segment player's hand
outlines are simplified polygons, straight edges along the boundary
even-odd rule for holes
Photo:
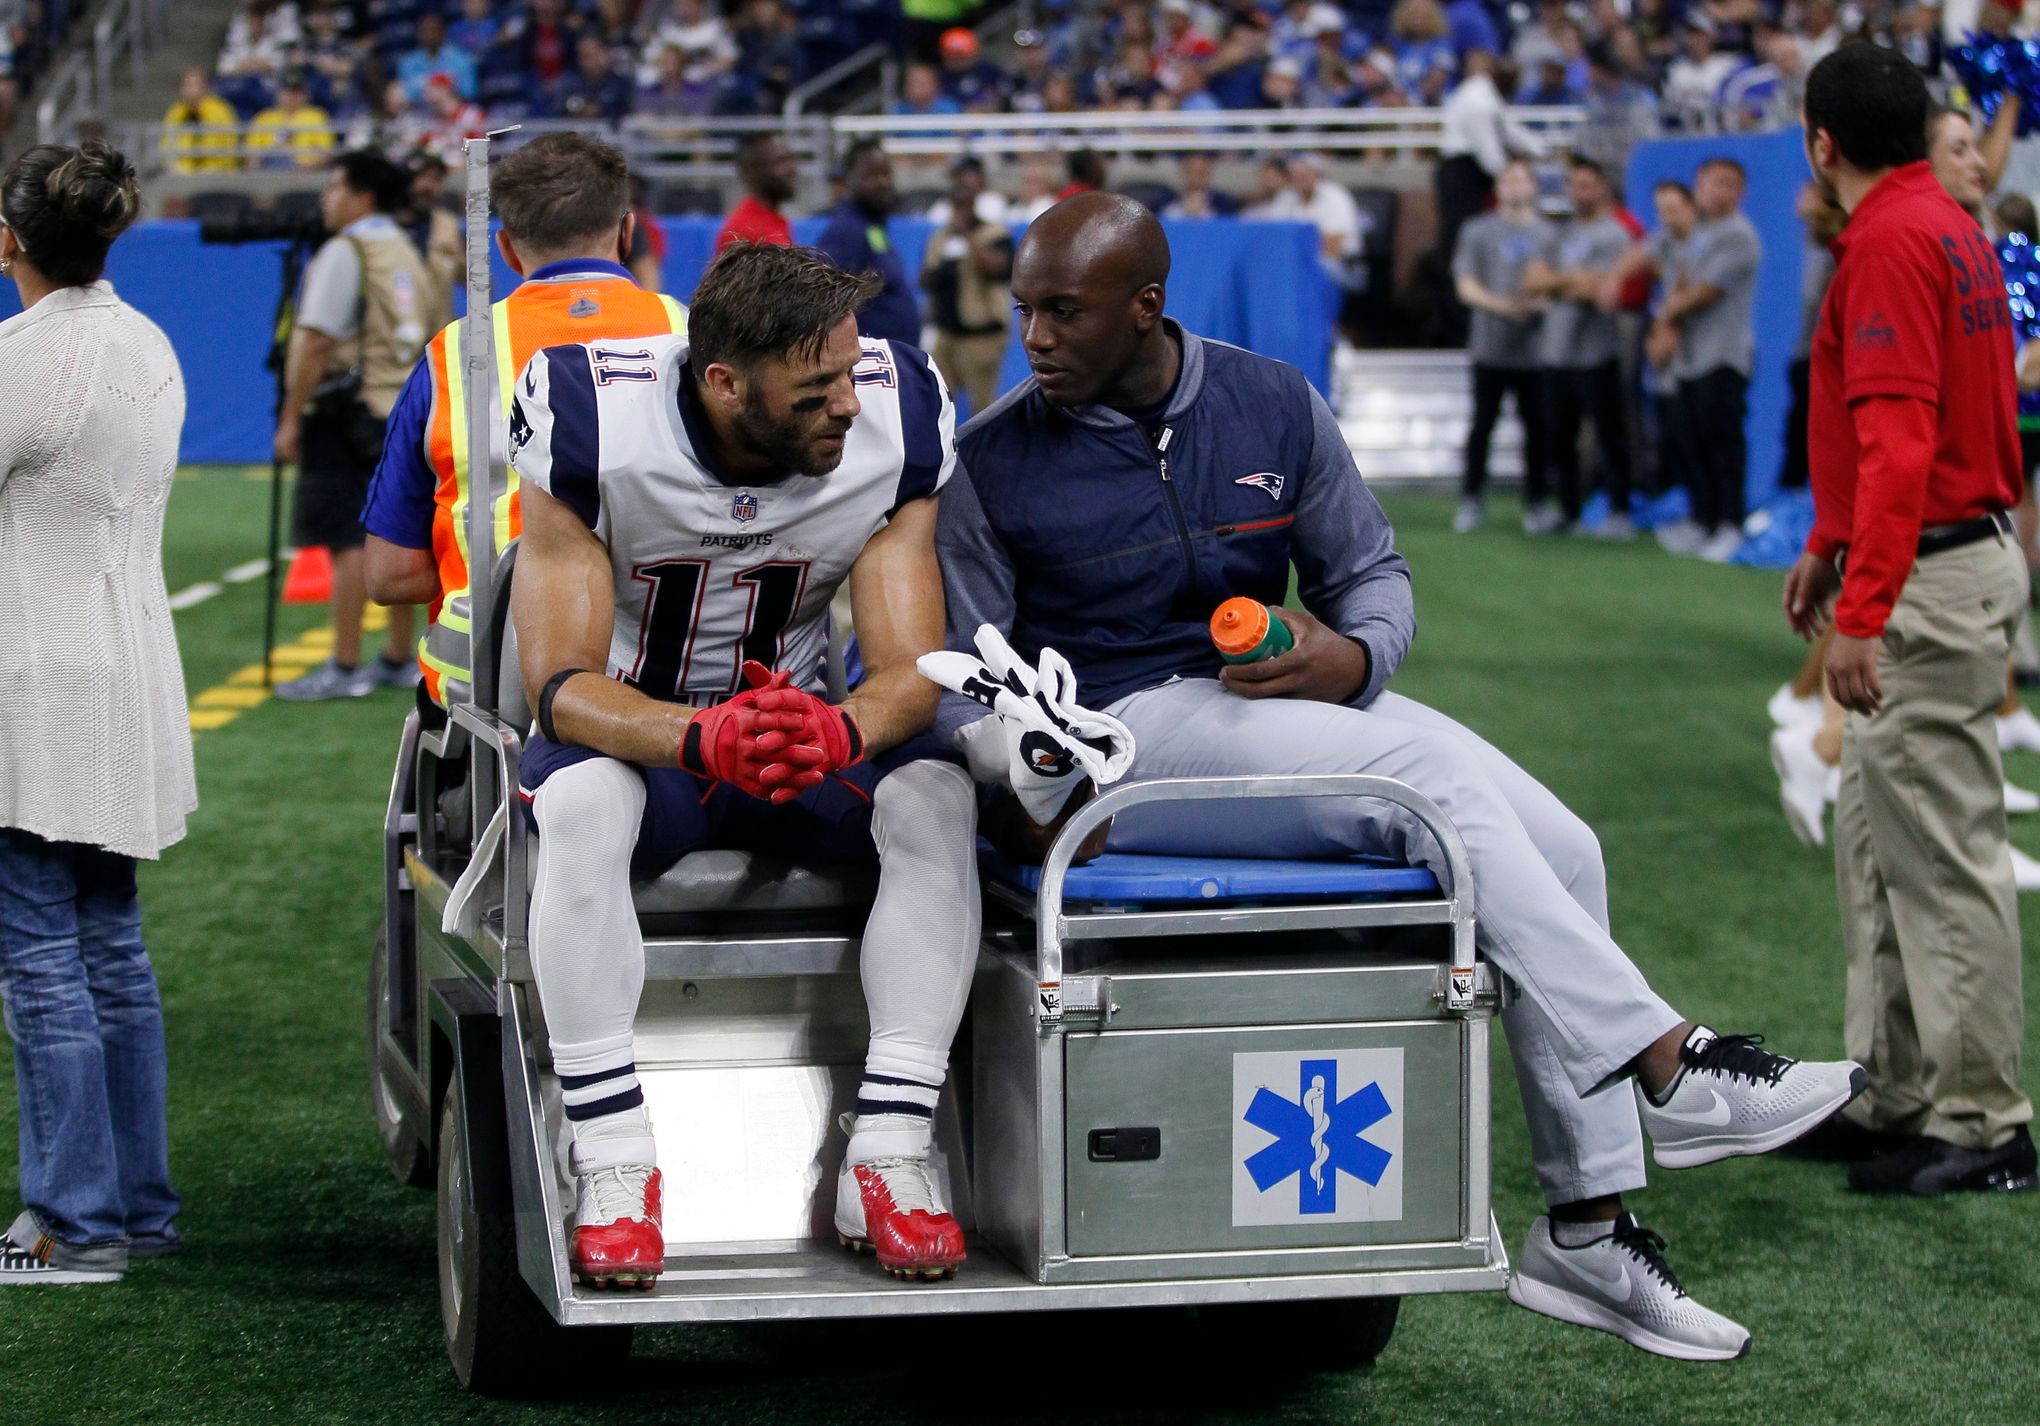
[[[1645,355],[1652,365],[1661,370],[1669,367],[1677,355],[1680,343],[1678,329],[1669,323],[1657,322],[1650,329],[1645,342]]]
[[[768,675],[761,664],[747,659],[743,667],[744,676],[757,688],[756,700],[759,710],[792,719],[792,725],[784,735],[768,734],[761,738],[761,748],[770,755],[785,750],[790,754],[787,773],[794,776],[795,794],[820,782],[825,775],[854,765],[863,760],[865,745],[860,726],[849,710],[791,685],[791,675],[783,670]],[[776,785],[785,778],[774,770],[765,777],[769,785]],[[775,795],[774,801],[789,800]]]
[[[710,780],[728,782],[749,795],[777,802],[789,801],[823,780],[823,773],[815,769],[824,756],[820,750],[801,741],[802,721],[798,714],[782,708],[761,706],[766,695],[783,689],[791,675],[765,675],[760,665],[746,662],[745,673],[749,686],[724,702],[695,713],[683,735],[678,763],[683,769]]]
[[[1830,644],[1825,664],[1828,688],[1837,701],[1850,711],[1870,715],[1881,711],[1883,694],[1878,673],[1878,655],[1882,640],[1851,637],[1837,632]]]
[[[286,415],[278,422],[273,441],[273,450],[277,459],[286,463],[297,463],[301,455],[301,429],[298,416]]]
[[[1295,646],[1274,658],[1226,666],[1220,676],[1224,688],[1247,698],[1283,697],[1345,704],[1364,688],[1371,672],[1368,652],[1358,642],[1341,635],[1308,614],[1270,605],[1270,614],[1290,628]]]
[[[1790,628],[1803,639],[1811,640],[1819,635],[1825,625],[1827,604],[1839,587],[1839,572],[1831,561],[1810,552],[1803,552],[1788,575],[1783,586],[1782,606]]]

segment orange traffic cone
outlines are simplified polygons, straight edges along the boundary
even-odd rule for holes
[[[281,597],[285,603],[317,604],[326,602],[331,597],[332,565],[329,549],[315,545],[297,551],[288,570]]]

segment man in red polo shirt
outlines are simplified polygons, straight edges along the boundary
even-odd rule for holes
[[[1836,821],[1837,879],[1849,962],[1845,1030],[1850,1055],[1870,1070],[1869,1090],[1821,1129],[1809,1150],[1850,1161],[1849,1182],[1860,1191],[1928,1195],[1963,1189],[2033,1189],[2036,1179],[2030,1103],[2018,1087],[2023,1025],[2020,938],[1992,716],[2028,578],[2005,512],[2021,493],[2012,340],[2003,280],[1987,237],[1945,192],[1924,160],[1929,97],[1917,69],[1893,51],[1855,44],[1827,56],[1808,77],[1804,122],[1811,168],[1851,216],[1812,345],[1809,446],[1816,526],[1784,589],[1785,614],[1795,631],[1810,638],[1831,614],[1837,630],[1825,665],[1829,689],[1849,710]]]
[[[793,241],[789,222],[781,209],[795,195],[797,180],[797,160],[779,133],[763,132],[747,136],[738,148],[738,168],[747,192],[718,232],[716,252],[739,240],[791,246]]]

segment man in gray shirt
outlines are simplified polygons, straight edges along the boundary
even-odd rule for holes
[[[1744,427],[1754,351],[1752,304],[1763,249],[1755,229],[1740,210],[1745,187],[1744,169],[1735,160],[1719,156],[1703,163],[1695,177],[1694,196],[1702,220],[1687,244],[1682,279],[1659,307],[1652,342],[1677,349],[1670,366],[1690,428],[1700,436],[1692,453],[1689,476],[1694,521],[1707,532],[1698,554],[1714,562],[1726,562],[1740,545],[1748,451]]]
[[[1612,215],[1613,193],[1605,172],[1593,161],[1575,157],[1569,167],[1568,190],[1574,213],[1558,234],[1552,261],[1533,263],[1527,281],[1530,290],[1550,299],[1542,330],[1547,441],[1559,499],[1557,511],[1546,502],[1533,502],[1525,516],[1525,532],[1545,535],[1578,520],[1582,503],[1579,443],[1582,418],[1592,420],[1610,506],[1609,518],[1595,533],[1610,540],[1634,538],[1629,516],[1630,490],[1629,447],[1623,407],[1616,316],[1601,300],[1606,278],[1629,250],[1630,236]]]
[[[1527,501],[1534,506],[1548,499],[1548,467],[1543,434],[1543,400],[1540,383],[1539,321],[1547,301],[1526,292],[1525,276],[1533,261],[1551,262],[1554,231],[1535,209],[1537,182],[1526,161],[1514,160],[1497,177],[1497,210],[1472,220],[1461,230],[1452,262],[1457,295],[1472,314],[1468,352],[1471,359],[1474,407],[1466,443],[1462,501],[1454,522],[1455,532],[1468,533],[1480,525],[1492,434],[1506,396],[1512,396],[1524,430],[1523,462]]]

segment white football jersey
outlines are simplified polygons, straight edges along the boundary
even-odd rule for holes
[[[766,482],[725,478],[706,451],[706,418],[689,374],[685,336],[651,337],[542,349],[521,376],[510,421],[510,458],[521,479],[561,500],[582,518],[609,550],[616,610],[607,673],[657,698],[706,707],[737,692],[744,659],[792,671],[799,687],[822,692],[831,600],[865,546],[903,504],[938,491],[954,471],[954,408],[946,387],[927,356],[915,348],[867,337],[853,377],[861,409],[848,434],[842,462],[826,476],[788,475]]]

